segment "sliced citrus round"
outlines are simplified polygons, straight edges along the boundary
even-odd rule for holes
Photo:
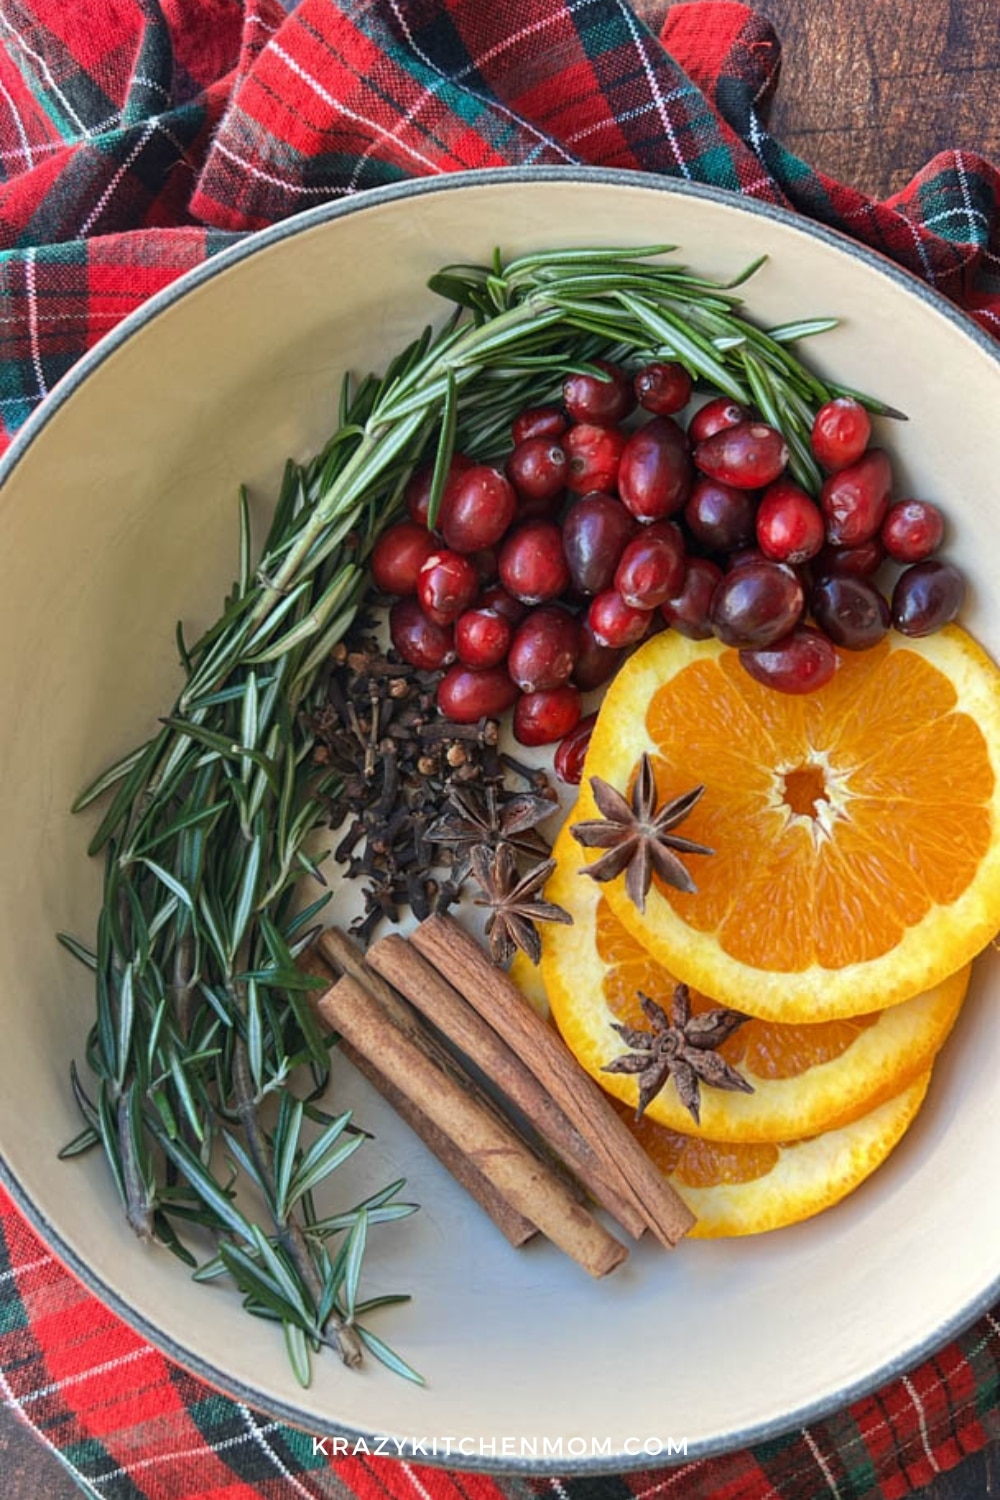
[[[913,1121],[925,1097],[930,1078],[928,1070],[898,1095],[847,1125],[812,1138],[783,1144],[723,1143],[675,1133],[646,1118],[631,1126],[641,1143],[697,1217],[691,1236],[699,1238],[750,1235],[790,1225],[812,1216],[840,1201],[881,1165]]]
[[[817,1023],[792,1024],[750,1019],[719,1047],[720,1054],[753,1086],[753,1094],[700,1088],[700,1124],[695,1123],[671,1079],[647,1107],[647,1117],[665,1127],[719,1141],[778,1142],[839,1127],[896,1094],[928,1068],[955,1021],[968,987],[969,965],[927,992],[881,1012]],[[541,975],[553,1018],[575,1058],[607,1091],[634,1108],[639,1097],[636,1077],[602,1071],[625,1048],[612,1023],[648,1029],[637,997],[641,991],[667,1009],[676,980],[620,923],[599,885],[580,872],[580,850],[569,831],[572,813],[552,848],[556,867],[546,886],[546,898],[564,907],[574,917],[572,926],[543,925]],[[709,1010],[717,1002],[692,991],[692,1010]],[[537,975],[511,970],[517,984],[537,988]]]
[[[582,819],[597,815],[589,778],[598,777],[620,791],[630,788],[644,752],[653,757],[658,796],[665,801],[703,784],[704,793],[677,832],[716,851],[682,856],[698,890],[682,892],[655,878],[642,913],[628,897],[622,875],[605,885],[609,904],[624,924],[674,975],[727,1005],[778,1021],[811,1021],[862,1014],[925,992],[965,965],[1000,929],[1000,672],[974,641],[955,626],[920,640],[893,634],[871,651],[843,654],[833,681],[813,693],[795,697],[758,685],[740,666],[737,652],[715,641],[693,642],[670,630],[656,636],[625,663],[605,695],[586,761],[579,807]],[[601,851],[581,851],[581,863]]]

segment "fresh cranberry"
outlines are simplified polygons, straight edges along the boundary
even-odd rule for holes
[[[724,572],[729,572],[752,563],[771,561],[758,546],[746,546],[736,550],[723,559]]]
[[[477,608],[495,611],[515,627],[521,622],[528,612],[529,606],[509,594],[501,584],[496,583],[483,590],[477,602]]]
[[[523,410],[514,420],[512,427],[512,441],[516,445],[535,437],[560,438],[565,432],[568,424],[566,417],[560,408],[553,406],[542,406]]]
[[[810,596],[810,608],[817,624],[835,644],[849,650],[863,650],[871,648],[884,638],[890,626],[890,612],[888,603],[879,590],[865,578],[846,575],[831,575],[815,583]]]
[[[710,617],[715,635],[727,645],[752,648],[771,645],[789,632],[798,622],[803,612],[805,600],[802,584],[791,568],[772,562],[745,565],[725,575],[715,591],[710,610]]]
[[[619,473],[619,492],[623,503],[633,516],[642,521],[656,520],[668,517],[682,509],[690,493],[694,477],[687,440],[679,425],[671,417],[656,417],[631,435],[623,451]]]
[[[892,482],[891,468],[888,457],[883,450],[871,449],[860,459],[830,476],[823,484],[820,497],[820,506],[825,518],[827,541],[838,547],[855,547],[873,538],[880,530],[888,508]]]
[[[766,557],[774,561],[799,564],[817,555],[823,545],[825,533],[823,514],[805,490],[788,478],[782,478],[768,487],[761,498],[756,518],[756,535],[758,545]]]
[[[437,550],[428,557],[419,570],[417,581],[417,598],[426,615],[436,623],[442,625],[451,623],[472,604],[479,590],[480,582],[475,566],[470,559],[454,551]]]
[[[581,645],[581,629],[576,618],[557,605],[546,605],[531,611],[514,633],[507,658],[507,669],[512,679],[524,693],[533,693],[558,687],[570,679]]]
[[[371,573],[376,587],[389,594],[402,595],[412,594],[416,591],[417,576],[422,565],[436,549],[435,539],[424,526],[411,521],[401,521],[385,530],[376,543],[371,556]]]
[[[821,406],[814,419],[811,436],[812,451],[820,465],[829,472],[834,472],[858,461],[865,452],[871,437],[871,423],[868,413],[860,403],[849,397],[837,397]]]
[[[691,444],[698,444],[726,429],[747,421],[751,415],[748,409],[729,397],[721,396],[709,401],[694,414],[688,424],[688,433]]]
[[[566,590],[570,582],[570,575],[563,549],[561,530],[554,522],[536,519],[525,522],[505,537],[498,559],[500,582],[510,594],[528,604],[537,604],[557,597]]]
[[[595,366],[605,372],[606,378],[580,373],[569,375],[563,383],[563,402],[570,417],[576,422],[601,427],[614,427],[630,413],[635,403],[631,382],[627,374],[618,366],[603,360],[595,360]]]
[[[834,547],[826,544],[816,558],[816,573],[821,576],[835,575],[842,576],[868,577],[877,572],[885,558],[885,549],[880,537],[876,536],[855,547]]]
[[[791,694],[801,694],[815,691],[828,683],[836,671],[838,660],[833,643],[819,631],[806,626],[801,626],[769,646],[752,649],[740,649],[739,662],[754,680],[767,687]]]
[[[684,508],[684,522],[695,541],[711,551],[728,552],[744,547],[753,540],[755,532],[756,496],[752,491],[737,488],[708,478],[700,477],[696,481]]]
[[[517,511],[517,497],[509,480],[499,470],[483,465],[475,465],[450,482],[443,499],[439,519],[439,526],[448,547],[455,552],[470,553],[495,546],[508,529]]]
[[[659,608],[663,620],[687,638],[698,640],[710,639],[714,634],[710,619],[711,602],[717,587],[723,576],[721,568],[708,559],[692,557],[688,559],[686,576],[679,592]]]
[[[580,785],[584,764],[598,715],[594,712],[580,719],[576,727],[563,738],[558,746],[553,759],[553,769],[559,780],[568,785]]]
[[[584,494],[591,491],[611,492],[617,489],[619,468],[626,441],[626,435],[615,427],[602,427],[592,424],[579,424],[566,433],[562,443],[568,458],[567,487],[575,493]]]
[[[567,459],[564,448],[553,439],[542,436],[529,438],[516,446],[507,458],[505,470],[520,499],[529,502],[546,502],[561,496],[566,483]]]
[[[627,605],[644,610],[653,610],[677,593],[682,586],[686,569],[685,549],[679,529],[674,527],[671,535],[650,535],[641,531],[624,549],[614,576],[614,586]]]
[[[606,683],[614,675],[623,657],[623,650],[604,645],[596,640],[589,622],[585,619],[580,622],[580,647],[571,680],[583,692],[588,692]]]
[[[940,510],[928,502],[910,499],[899,501],[889,506],[881,528],[881,539],[889,556],[898,562],[911,563],[922,561],[935,552],[943,540],[944,518]]]
[[[411,520],[426,527],[428,522],[429,502],[434,468],[434,464],[430,463],[422,466],[414,472],[404,491],[404,500]],[[472,466],[472,461],[460,452],[455,452],[452,457],[445,486],[445,495],[447,495],[449,487],[458,477]]]
[[[426,616],[415,598],[407,597],[396,601],[389,611],[389,628],[392,645],[403,660],[413,667],[424,670],[437,670],[453,661],[455,657],[453,628],[434,623]]]
[[[633,388],[635,397],[641,407],[655,415],[672,415],[684,408],[690,399],[692,390],[692,381],[684,366],[676,362],[655,361],[644,366],[634,375]]]
[[[476,570],[478,576],[482,584],[490,586],[497,578],[498,561],[496,548],[491,547],[478,550],[471,554],[468,554]]]
[[[611,585],[618,561],[625,546],[636,532],[636,522],[621,502],[606,494],[592,493],[583,496],[572,505],[564,518],[562,529],[562,544],[573,586],[582,595],[596,594]]]
[[[587,617],[588,623],[596,641],[602,645],[618,648],[624,648],[638,643],[648,632],[651,620],[649,611],[636,608],[626,603],[614,588],[598,594],[591,602]]]
[[[455,649],[459,660],[468,667],[483,668],[496,666],[505,661],[512,637],[512,625],[496,610],[480,607],[461,613],[455,624]]]
[[[438,685],[436,699],[440,712],[452,722],[473,723],[484,717],[496,718],[510,708],[519,694],[504,666],[476,670],[456,663],[448,669]]]
[[[961,610],[965,596],[965,580],[953,564],[932,560],[918,563],[905,569],[899,576],[893,592],[891,606],[893,626],[908,637],[921,637],[932,633],[954,620]]]
[[[768,424],[758,421],[748,421],[723,429],[698,444],[693,452],[696,468],[711,478],[741,489],[760,489],[776,480],[788,463],[789,451],[782,434]]]
[[[580,692],[568,683],[555,688],[521,695],[515,704],[512,727],[515,739],[526,746],[538,746],[561,740],[574,729],[579,721],[582,710]]]

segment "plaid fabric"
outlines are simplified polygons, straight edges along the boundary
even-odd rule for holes
[[[955,299],[989,330],[1000,334],[1000,173],[966,151],[941,154],[897,197],[880,204],[813,171],[766,131],[766,114],[781,56],[770,25],[739,3],[643,4],[643,20],[622,0],[303,0],[291,14],[269,0],[0,0],[0,443],[5,442],[77,358],[145,298],[244,233],[313,205],[411,176],[509,164],[584,162],[667,173],[790,207],[871,244]],[[237,1405],[170,1363],[77,1285],[0,1195],[0,1383],[3,1395],[92,1493],[113,1500],[291,1500],[291,1496],[492,1500],[553,1492],[564,1500],[674,1494],[730,1500],[901,1497],[1000,1435],[1000,1317],[988,1316],[909,1375],[831,1419],[746,1452],[621,1479],[493,1480],[364,1456],[333,1460],[313,1451],[312,1439]]]

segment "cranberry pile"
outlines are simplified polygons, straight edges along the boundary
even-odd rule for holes
[[[941,512],[926,500],[894,499],[890,459],[871,443],[871,421],[863,406],[851,398],[832,399],[817,412],[811,438],[812,453],[826,476],[817,502],[788,474],[789,450],[781,433],[726,396],[707,401],[683,427],[676,417],[691,401],[691,381],[681,364],[649,363],[631,377],[618,366],[598,361],[603,375],[574,373],[563,382],[563,405],[526,409],[515,419],[504,471],[454,455],[434,531],[427,527],[431,470],[417,471],[406,490],[408,518],[386,529],[373,549],[372,570],[375,586],[396,598],[389,613],[392,645],[415,668],[448,668],[438,688],[438,707],[451,721],[472,722],[513,709],[514,737],[527,746],[561,741],[555,768],[567,780],[578,779],[590,724],[580,724],[582,694],[610,679],[626,650],[667,625],[696,640],[714,636],[739,650],[741,663],[754,678],[783,692],[807,692],[830,680],[841,648],[860,651],[877,643],[892,625],[911,637],[927,634],[955,618],[963,602],[964,582],[954,565],[934,558],[945,530]],[[874,578],[885,562],[902,565],[888,599]],[[622,427],[638,405],[645,421]]]

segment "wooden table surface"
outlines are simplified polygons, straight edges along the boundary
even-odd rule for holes
[[[775,134],[813,166],[880,197],[896,191],[937,150],[958,146],[1000,160],[1000,7],[995,0],[921,0],[918,8],[873,0],[756,0],[756,8],[772,20],[783,43],[782,77],[770,120]],[[71,1500],[80,1493],[58,1463],[6,1408],[0,1407],[0,1497],[4,1500]],[[1000,1450],[993,1448],[970,1459],[920,1492],[920,1500],[980,1500],[1000,1494]],[[710,1500],[687,1490],[682,1500]]]

